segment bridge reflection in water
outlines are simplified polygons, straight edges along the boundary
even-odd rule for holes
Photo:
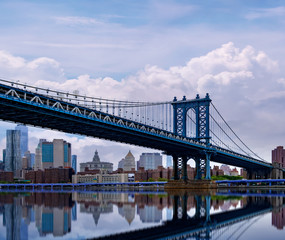
[[[63,236],[74,239],[73,235],[91,239],[95,235],[99,235],[95,239],[203,239],[240,238],[256,221],[267,213],[272,212],[272,224],[278,229],[283,229],[284,211],[283,205],[285,193],[279,192],[256,192],[246,193],[236,192],[214,193],[196,193],[187,191],[142,193],[121,193],[108,191],[100,192],[83,192],[51,193],[52,192],[41,193],[37,192],[5,193],[0,194],[0,214],[3,214],[3,225],[6,229],[6,239],[28,239],[28,234],[31,223],[35,222],[39,237],[49,239],[55,237]],[[88,225],[79,230],[74,226],[81,223],[91,215],[95,223],[88,221]],[[116,218],[120,221],[129,223],[124,228],[120,228],[123,224],[117,223],[117,226],[110,224],[112,218]],[[118,209],[119,219],[114,209]],[[165,217],[165,213],[171,214]],[[86,233],[91,231],[92,235]]]

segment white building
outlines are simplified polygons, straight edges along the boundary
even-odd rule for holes
[[[91,174],[81,175],[77,174],[72,176],[72,183],[107,183],[124,182],[128,182],[128,174]]]

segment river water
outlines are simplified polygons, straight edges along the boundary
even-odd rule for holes
[[[285,239],[285,210],[283,206],[285,192],[271,191],[256,191],[234,192],[229,191],[210,193],[195,193],[187,191],[168,192],[117,192],[104,191],[100,192],[0,192],[0,239],[114,239],[232,239]]]

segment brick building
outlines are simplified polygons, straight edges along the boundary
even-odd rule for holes
[[[0,181],[5,182],[14,182],[14,174],[15,173],[11,172],[0,171]]]
[[[30,180],[33,183],[64,183],[71,182],[72,180],[73,169],[71,168],[48,168],[43,171],[41,170],[33,171],[29,171],[25,174],[25,178],[26,180]]]
[[[281,167],[285,168],[285,149],[284,151],[283,146],[278,146],[276,149],[272,150],[272,163],[277,163],[281,164]]]

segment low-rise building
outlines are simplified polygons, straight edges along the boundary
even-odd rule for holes
[[[28,180],[29,180],[33,183],[66,183],[71,182],[72,178],[71,176],[72,176],[73,169],[71,168],[48,168],[43,171],[41,170],[33,171],[29,171],[25,173],[25,179]]]
[[[73,175],[72,178],[72,183],[89,183],[93,182],[98,183],[107,183],[124,182],[128,182],[128,174],[124,173],[122,174],[83,174],[85,175],[81,174]]]

